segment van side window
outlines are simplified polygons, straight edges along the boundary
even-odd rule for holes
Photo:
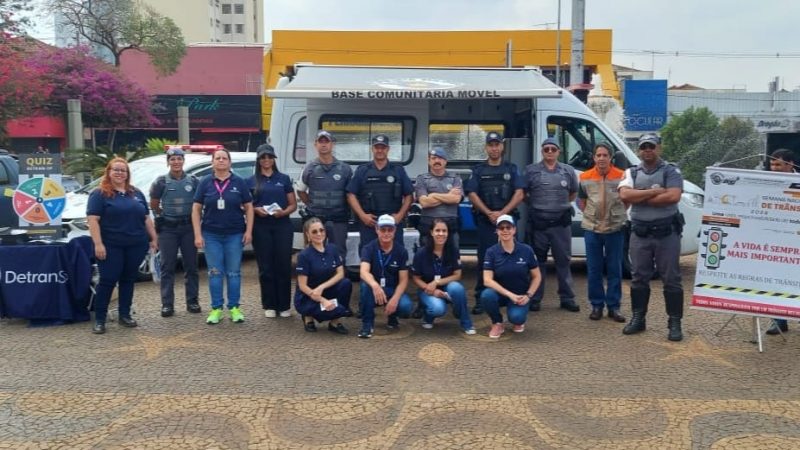
[[[293,154],[294,161],[300,163],[306,163],[307,153],[307,117],[302,117],[297,124],[295,132],[295,140]]]
[[[406,164],[410,162],[413,156],[416,128],[416,120],[411,117],[334,115],[323,115],[320,120],[320,128],[330,131],[336,139],[334,150],[335,156],[339,159],[351,163],[360,163],[372,160],[371,145],[371,139],[376,135],[383,134],[388,137],[390,148],[389,157],[390,161]]]
[[[429,128],[429,148],[440,147],[444,148],[447,152],[451,161],[482,161],[486,159],[485,146],[485,135],[490,132],[496,132],[505,135],[505,126],[500,123],[470,124],[446,123],[430,123]]]
[[[581,119],[569,117],[551,116],[547,118],[547,128],[548,136],[556,138],[562,147],[560,161],[568,164],[581,171],[589,169],[593,166],[592,152],[595,145],[602,142],[610,144],[616,154],[620,151],[606,135],[591,122]]]

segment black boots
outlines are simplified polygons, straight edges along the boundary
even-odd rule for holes
[[[668,340],[673,341],[681,341],[683,337],[681,326],[681,321],[683,314],[683,290],[664,291],[666,311],[668,316]]]
[[[646,330],[646,316],[650,294],[650,288],[631,288],[632,317],[630,322],[623,328],[623,334],[628,335],[638,333]]]

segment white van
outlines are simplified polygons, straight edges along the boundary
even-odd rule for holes
[[[327,129],[337,138],[335,156],[355,166],[371,159],[370,140],[374,134],[387,134],[391,141],[390,159],[403,164],[412,180],[419,174],[427,171],[427,152],[433,146],[443,146],[449,153],[448,169],[460,174],[466,179],[475,163],[485,160],[484,137],[488,131],[500,131],[505,137],[506,156],[523,170],[526,165],[540,160],[540,143],[547,137],[555,137],[562,146],[561,160],[581,172],[591,166],[593,145],[602,142],[610,143],[615,149],[614,164],[622,169],[640,163],[637,155],[584,104],[571,94],[551,82],[535,68],[440,68],[300,65],[280,79],[276,87],[267,91],[273,102],[270,142],[279,154],[280,168],[294,179],[298,178],[306,161],[315,158],[313,142],[317,129]],[[704,191],[686,181],[680,207],[686,221],[681,247],[681,254],[697,252]],[[461,244],[466,250],[474,239],[474,227],[469,206],[465,201],[461,209]],[[580,210],[576,207],[573,222],[573,256],[585,256]],[[349,250],[358,233],[351,233],[348,243],[348,266],[357,265],[357,255]]]

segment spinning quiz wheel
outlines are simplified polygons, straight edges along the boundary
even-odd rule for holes
[[[65,207],[65,192],[62,186],[50,178],[35,177],[27,180],[19,185],[13,195],[13,205],[15,213],[23,220],[34,225],[46,225],[60,217]]]

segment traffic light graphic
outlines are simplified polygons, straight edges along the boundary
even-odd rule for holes
[[[723,238],[729,235],[719,227],[713,226],[703,232],[707,237],[706,242],[702,244],[705,248],[705,253],[701,254],[705,259],[705,267],[709,269],[716,269],[720,267],[720,263],[725,257],[722,250],[728,246],[723,244]]]

